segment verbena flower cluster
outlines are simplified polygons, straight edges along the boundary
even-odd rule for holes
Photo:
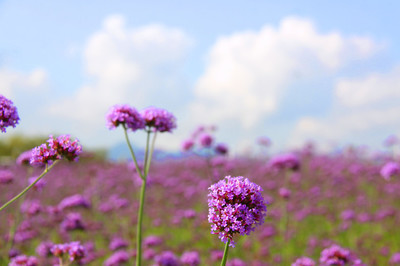
[[[205,127],[207,126],[199,126],[191,135],[190,137],[182,142],[182,151],[187,152],[196,148],[204,149],[205,150],[212,151],[216,154],[223,155],[227,154],[229,150],[227,145],[223,143],[216,143],[213,135],[217,128],[214,126]]]
[[[294,171],[299,170],[300,166],[300,161],[296,154],[290,153],[287,154],[279,155],[271,159],[268,164],[270,167],[278,170],[289,169]]]
[[[53,256],[60,257],[62,258],[63,256],[68,255],[70,261],[79,261],[85,257],[85,248],[79,243],[81,242],[75,241],[77,242],[73,242],[61,244],[57,244],[53,245],[54,246],[50,248],[50,251]]]
[[[154,107],[149,107],[139,112],[134,108],[127,105],[116,105],[111,107],[109,111],[106,116],[107,125],[109,129],[114,129],[123,123],[129,130],[135,131],[141,129],[145,129],[146,127],[150,130],[161,132],[171,132],[176,126],[176,119],[173,114],[163,109]]]
[[[390,180],[392,176],[399,175],[400,175],[400,166],[398,163],[394,162],[388,162],[381,168],[380,173],[383,178],[388,181]]]
[[[251,182],[246,178],[240,176],[236,177],[227,176],[224,180],[221,180],[217,183],[209,187],[208,202],[209,209],[208,220],[211,224],[211,233],[218,234],[221,241],[226,242],[230,240],[230,246],[234,247],[235,245],[233,238],[234,234],[247,235],[255,229],[259,225],[263,224],[267,209],[266,208],[266,203],[261,194],[262,188],[254,183]]]
[[[350,251],[341,247],[337,245],[332,245],[331,247],[324,249],[321,253],[320,261],[321,265],[327,266],[332,265],[344,265],[351,260],[351,256]]]
[[[32,150],[30,163],[33,165],[40,165],[51,164],[55,161],[64,158],[70,161],[77,161],[82,151],[82,148],[78,140],[72,141],[69,135],[62,135],[55,139],[50,135],[49,141],[47,139],[47,144],[43,144],[37,147]]]
[[[0,128],[1,132],[5,133],[7,127],[12,126],[14,129],[18,123],[20,119],[18,114],[17,109],[13,104],[13,102],[2,95],[0,93]]]
[[[162,132],[171,132],[175,127],[176,129],[176,118],[169,112],[163,109],[154,107],[150,107],[141,111],[140,113],[144,119],[147,127],[151,128],[155,131]]]

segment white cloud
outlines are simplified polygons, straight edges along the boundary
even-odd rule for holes
[[[365,77],[350,79],[342,79],[338,81],[335,91],[337,97],[341,104],[350,107],[354,107],[377,103],[386,100],[396,98],[400,101],[400,66],[394,67],[394,69],[387,73],[376,73],[370,74]]]
[[[13,97],[16,91],[27,92],[38,92],[43,91],[47,89],[48,81],[48,75],[46,71],[41,68],[37,68],[28,73],[18,71],[5,67],[0,68],[0,92],[7,97]]]
[[[267,25],[257,32],[250,31],[237,33],[232,35],[219,38],[209,52],[205,72],[197,82],[195,90],[196,101],[190,106],[193,116],[200,121],[205,121],[217,123],[227,120],[239,121],[244,128],[252,128],[263,118],[268,116],[280,109],[280,102],[287,92],[287,87],[299,78],[306,79],[311,79],[323,73],[330,73],[338,69],[350,61],[370,57],[379,47],[371,39],[356,36],[346,37],[337,32],[327,33],[319,33],[312,22],[308,20],[294,17],[289,17],[282,20],[281,24],[276,28]]]
[[[101,29],[89,37],[85,45],[83,56],[85,69],[90,81],[78,89],[73,96],[65,99],[60,103],[49,107],[53,114],[70,118],[90,126],[104,126],[104,115],[112,105],[128,103],[139,108],[165,101],[176,96],[175,86],[178,81],[176,75],[187,51],[191,44],[191,39],[178,29],[171,28],[161,25],[150,25],[137,28],[127,28],[124,17],[119,15],[114,15],[106,18]]]
[[[377,132],[382,132],[380,142],[389,135],[395,133],[400,132],[400,107],[398,103],[400,100],[400,65],[385,73],[375,73],[367,75],[363,77],[351,78],[343,78],[338,81],[335,88],[335,104],[327,117],[323,118],[303,117],[297,123],[291,137],[289,145],[298,146],[306,140],[316,139],[322,142],[337,142],[345,140],[352,142],[357,141],[367,135]]]

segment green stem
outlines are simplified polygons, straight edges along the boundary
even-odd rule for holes
[[[229,238],[225,245],[224,254],[220,265],[223,266],[227,265],[226,264],[227,259],[228,255],[230,240]]]
[[[146,180],[148,175],[148,174],[152,158],[152,157],[154,150],[155,142],[157,134],[157,132],[155,132],[153,137],[152,142],[150,149],[150,152],[149,153],[147,162],[145,170],[145,174]],[[147,151],[147,146],[146,149]]]
[[[147,176],[146,171],[148,163],[149,157],[148,159],[149,154],[149,150],[150,136],[151,132],[150,129],[148,129],[146,130],[147,134],[146,139],[146,143],[144,159],[144,177],[146,178]]]
[[[142,245],[142,225],[144,204],[145,194],[146,184],[146,180],[143,180],[140,194],[140,203],[138,215],[137,228],[137,249],[136,262],[136,266],[140,266],[141,265]]]
[[[122,124],[124,131],[125,138],[128,146],[130,150],[131,156],[133,160],[137,171],[142,180],[146,180],[145,179],[140,169],[134,153],[133,149],[131,145],[128,137],[126,125],[124,124]]]
[[[52,165],[48,166],[46,163],[46,167],[45,169],[39,177],[37,177],[35,181],[27,187],[21,192],[16,196],[10,200],[2,206],[0,207],[0,211],[7,207],[9,205],[13,202],[20,198],[22,196],[30,189],[54,166],[58,161],[55,161]]]

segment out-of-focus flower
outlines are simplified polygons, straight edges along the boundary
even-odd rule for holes
[[[215,151],[218,155],[219,154],[223,155],[228,153],[228,149],[227,145],[223,143],[220,143],[215,146]]]
[[[20,208],[21,210],[21,212],[25,213],[31,216],[33,216],[38,214],[42,211],[42,207],[39,200],[35,199],[37,200],[26,200],[22,203]]]
[[[396,135],[391,135],[387,137],[384,141],[384,146],[389,147],[393,146],[399,142],[399,140]]]
[[[86,228],[83,222],[82,217],[80,213],[69,213],[65,218],[60,225],[62,230],[65,231],[79,230],[83,230]]]
[[[118,266],[129,261],[130,256],[129,256],[128,252],[124,251],[117,251],[111,255],[104,263],[103,265],[106,266]]]
[[[18,123],[20,119],[18,115],[17,109],[13,104],[13,102],[2,95],[0,93],[0,131],[4,133],[6,132],[6,128],[10,126],[14,127],[15,128]]]
[[[353,220],[355,216],[355,214],[354,210],[348,209],[343,211],[342,211],[341,215],[341,219],[345,221]]]
[[[333,245],[328,248],[324,249],[321,253],[320,260],[321,265],[325,266],[334,265],[344,265],[348,262],[350,261],[351,257],[350,251],[341,247],[337,245]]]
[[[293,264],[292,262],[292,266],[315,266],[315,262],[311,258],[305,257],[302,257],[298,258]]]
[[[155,266],[179,266],[180,263],[178,257],[171,251],[164,251],[159,255],[155,256],[154,261],[155,259]]]
[[[40,179],[33,187],[33,189],[39,191],[45,186],[47,182],[43,179]],[[28,180],[29,185],[30,185],[34,182],[35,182],[38,177],[36,176],[32,177],[31,176]]]
[[[110,109],[106,116],[107,127],[110,129],[116,129],[119,125],[124,124],[129,129],[133,131],[140,129],[144,129],[145,125],[145,121],[136,109],[127,105],[113,105]]]
[[[196,251],[187,251],[183,253],[181,257],[181,261],[184,265],[191,266],[195,266],[200,265],[200,256],[198,252]]]
[[[79,194],[76,194],[65,198],[58,204],[58,208],[61,210],[68,208],[78,207],[89,208],[91,207],[91,204],[86,198]]]
[[[37,258],[33,256],[19,255],[13,258],[12,258],[9,264],[9,266],[38,266],[39,264]]]
[[[72,141],[69,135],[61,135],[55,139],[50,135],[49,141],[47,139],[47,144],[43,144],[33,149],[32,151],[30,163],[33,165],[39,165],[52,164],[55,160],[60,160],[65,157],[68,161],[77,161],[82,151],[82,148],[78,140]]]
[[[242,260],[238,258],[234,258],[232,259],[227,261],[226,265],[229,266],[246,266],[246,263]]]
[[[234,247],[234,242],[232,238],[236,234],[244,235],[254,231],[257,226],[263,224],[267,209],[265,202],[261,194],[262,188],[254,183],[251,182],[246,178],[240,176],[236,177],[227,176],[226,178],[209,187],[208,201],[209,211],[208,220],[211,224],[211,233],[218,234],[221,241],[226,242],[230,240],[230,246]]]
[[[125,240],[119,237],[114,237],[111,241],[109,245],[109,249],[113,251],[120,249],[121,249],[125,248],[129,246],[129,243]]]
[[[271,140],[267,137],[262,137],[258,138],[257,142],[259,145],[267,147],[271,145]]]
[[[386,180],[389,181],[392,176],[399,175],[400,173],[400,166],[398,163],[394,162],[388,162],[381,168],[380,172],[381,176]]]
[[[0,184],[7,184],[12,183],[13,179],[14,179],[14,175],[13,172],[12,172],[8,170],[0,170]]]
[[[54,245],[54,243],[50,241],[44,241],[39,244],[36,249],[36,253],[41,257],[48,257],[52,255],[52,253],[51,249]]]
[[[75,241],[75,242],[66,243],[53,245],[50,249],[51,252],[54,256],[62,258],[65,254],[68,254],[69,259],[72,263],[72,261],[76,261],[78,262],[85,257],[86,252],[85,248],[81,245],[79,241]]]
[[[285,154],[276,156],[269,161],[268,165],[272,168],[274,168],[280,170],[286,169],[297,170],[300,168],[300,161],[298,157],[294,154],[292,153],[288,153],[290,154]]]
[[[163,132],[170,132],[174,129],[176,128],[176,120],[175,116],[171,113],[163,109],[154,107],[148,107],[140,112],[145,121],[146,126],[154,130],[154,131]]]
[[[396,264],[400,264],[400,252],[396,253],[395,253],[391,256],[390,260],[390,263]]]
[[[151,235],[147,237],[146,237],[143,242],[144,246],[148,247],[152,247],[157,246],[163,243],[162,237],[161,239],[159,236]]]
[[[203,148],[207,148],[211,147],[213,141],[213,137],[209,134],[207,133],[205,133],[201,135],[199,139],[200,143],[200,144]]]
[[[287,199],[289,199],[291,195],[291,190],[288,189],[284,187],[281,187],[279,190],[279,194],[282,198]]]
[[[32,150],[28,150],[23,152],[17,157],[16,162],[19,165],[29,165],[30,160],[31,158]]]
[[[193,148],[194,144],[194,141],[191,139],[187,139],[189,140],[185,140],[182,144],[182,150],[184,151],[188,151]]]

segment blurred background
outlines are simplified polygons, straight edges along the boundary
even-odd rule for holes
[[[227,143],[234,154],[249,152],[261,136],[270,137],[274,151],[299,147],[312,140],[320,150],[333,150],[350,145],[366,145],[378,150],[388,135],[400,135],[400,36],[398,32],[400,3],[396,1],[284,1],[136,1],[88,1],[2,0],[0,4],[0,93],[12,100],[17,107],[21,120],[17,127],[0,136],[3,151],[16,140],[47,139],[49,134],[70,134],[80,140],[84,147],[105,151],[118,149],[124,142],[122,130],[111,132],[105,127],[105,115],[111,106],[117,104],[128,104],[140,109],[150,106],[165,108],[177,117],[178,128],[171,134],[161,134],[157,140],[157,147],[169,151],[179,151],[183,139],[187,138],[198,125],[215,125],[217,138]],[[130,139],[140,147],[144,142],[141,133],[132,134]]]

